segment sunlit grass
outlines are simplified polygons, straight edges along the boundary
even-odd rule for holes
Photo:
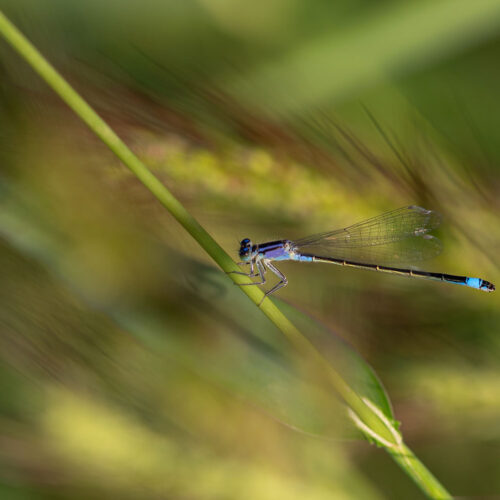
[[[348,477],[354,478],[348,466],[341,464],[341,457],[332,452],[337,464],[336,479],[313,474],[302,474],[298,477],[291,472],[276,470],[268,463],[250,458],[231,456],[228,452],[218,453],[201,444],[165,433],[155,433],[133,416],[126,416],[123,411],[110,405],[59,389],[53,388],[48,391],[47,409],[42,418],[42,430],[47,440],[47,446],[63,464],[63,469],[71,474],[78,470],[78,481],[83,484],[90,483],[104,490],[145,495],[191,495],[206,498],[291,499],[308,498],[321,500],[331,498],[332,493],[337,498],[351,498],[351,492],[375,499],[378,495],[360,482],[356,486],[348,487]],[[210,409],[212,402],[203,402],[202,408]]]

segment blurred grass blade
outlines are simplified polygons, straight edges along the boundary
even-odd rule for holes
[[[221,82],[221,87],[250,105],[256,105],[261,109],[269,109],[277,113],[298,112],[343,100],[366,89],[433,63],[446,56],[463,50],[495,35],[500,25],[500,3],[495,0],[480,0],[473,2],[462,0],[446,0],[437,2],[428,1],[381,4],[379,12],[370,11],[364,20],[356,19],[353,25],[303,46],[283,59],[273,61],[250,74],[229,83]]]

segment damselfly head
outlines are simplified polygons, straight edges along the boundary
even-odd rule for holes
[[[240,246],[239,255],[242,261],[244,261],[249,260],[251,256],[252,244],[251,240],[247,238],[245,238],[240,242]]]

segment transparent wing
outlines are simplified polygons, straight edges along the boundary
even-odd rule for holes
[[[433,229],[439,226],[441,220],[438,213],[416,206],[408,206],[375,217],[353,225],[346,228],[323,233],[300,239],[293,242],[295,249],[301,253],[305,253],[367,263],[381,264],[392,263],[409,263],[427,259],[435,256],[441,252],[441,245],[438,239],[428,234]]]
[[[387,265],[392,264],[408,264],[417,262],[437,256],[441,251],[442,247],[440,241],[432,235],[425,235],[406,239],[379,245],[351,247],[342,247],[326,246],[319,243],[298,251],[303,254],[311,254],[320,257],[327,257],[354,262],[369,264]]]

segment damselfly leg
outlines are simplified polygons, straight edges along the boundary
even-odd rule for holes
[[[272,294],[281,288],[286,286],[288,283],[288,281],[285,275],[281,272],[269,262],[266,262],[265,264],[267,268],[280,278],[280,282],[278,282],[275,286],[265,293],[265,296],[268,296]]]
[[[242,286],[261,285],[266,283],[265,273],[265,269],[261,261],[251,261],[250,264],[251,268],[249,274],[241,272],[233,271],[230,273],[238,274],[250,277],[254,277],[259,276],[261,281],[249,283],[235,283],[235,285]],[[257,272],[254,272],[254,264],[257,268]],[[237,264],[246,264],[245,262]]]

